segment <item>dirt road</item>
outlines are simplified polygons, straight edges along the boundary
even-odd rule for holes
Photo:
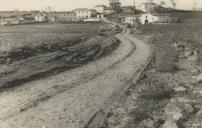
[[[143,68],[148,63],[151,53],[149,46],[133,37],[130,37],[127,33],[116,35],[121,41],[120,47],[115,50],[111,55],[81,67],[63,73],[40,80],[36,80],[25,84],[12,91],[4,92],[0,93],[0,127],[3,128],[83,128],[89,120],[107,101],[111,97],[114,92],[117,92],[132,81],[137,78]]]

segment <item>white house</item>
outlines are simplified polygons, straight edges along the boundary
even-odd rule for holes
[[[82,19],[88,18],[95,17],[97,13],[96,14],[96,10],[89,9],[85,8],[78,8],[73,11],[76,12],[76,17]]]
[[[100,14],[103,14],[104,12],[107,8],[105,5],[96,5],[95,8],[96,12]]]
[[[20,24],[20,23],[22,20],[22,18],[3,18],[5,19],[0,19],[0,24],[3,25],[16,25]]]
[[[152,13],[144,13],[146,14],[141,14],[141,16],[139,18],[141,22],[141,24],[150,24],[159,22],[159,17],[151,14]]]
[[[169,14],[153,13],[144,13],[142,14],[141,14],[133,16],[126,16],[125,21],[125,23],[130,24],[132,25],[141,23],[142,24],[147,24],[162,23],[172,23],[172,20],[175,20],[169,16]]]
[[[107,8],[103,13],[105,14],[103,15],[108,15],[113,13],[113,10],[109,8]]]
[[[43,22],[47,21],[47,17],[45,15],[41,14],[36,14],[34,18],[36,22]]]

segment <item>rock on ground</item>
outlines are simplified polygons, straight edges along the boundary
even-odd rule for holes
[[[175,121],[171,119],[167,119],[163,126],[163,128],[178,128],[178,126]]]
[[[169,117],[175,119],[173,120],[178,120],[183,117],[183,111],[176,105],[172,103],[169,103],[165,108],[165,114]]]

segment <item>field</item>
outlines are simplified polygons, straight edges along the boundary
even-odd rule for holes
[[[87,23],[85,24],[44,24],[30,25],[8,26],[1,26],[0,31],[0,89],[1,91],[9,89],[15,87],[32,80],[38,79],[59,73],[73,68],[81,66],[89,62],[100,58],[110,53],[119,45],[119,41],[112,36],[120,31],[119,27],[114,27],[114,28],[109,25],[102,23]]]
[[[133,35],[146,42],[154,49],[154,56],[152,61],[142,75],[142,77],[137,84],[132,84],[130,88],[126,91],[124,96],[119,101],[115,102],[112,108],[104,122],[102,128],[121,128],[125,127],[130,128],[159,128],[163,127],[168,128],[172,127],[187,128],[201,128],[202,124],[202,116],[201,112],[202,108],[202,97],[201,93],[202,89],[200,81],[198,80],[202,70],[202,36],[202,30],[201,15],[196,13],[196,15],[185,19],[186,23],[176,24],[152,25],[139,26],[139,32]],[[177,115],[180,115],[179,119],[174,119],[171,117]]]

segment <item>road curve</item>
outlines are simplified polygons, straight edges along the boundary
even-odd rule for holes
[[[127,85],[135,78],[136,78],[142,69],[148,62],[151,55],[151,51],[148,45],[125,33],[123,34],[118,34],[117,36],[122,42],[119,48],[110,55],[106,57],[86,65],[58,75],[47,78],[42,80],[38,80],[27,83],[12,91],[8,92],[4,92],[0,94],[0,127],[5,128],[83,128],[89,120],[97,111],[101,109],[103,105],[113,94],[113,93]]]

